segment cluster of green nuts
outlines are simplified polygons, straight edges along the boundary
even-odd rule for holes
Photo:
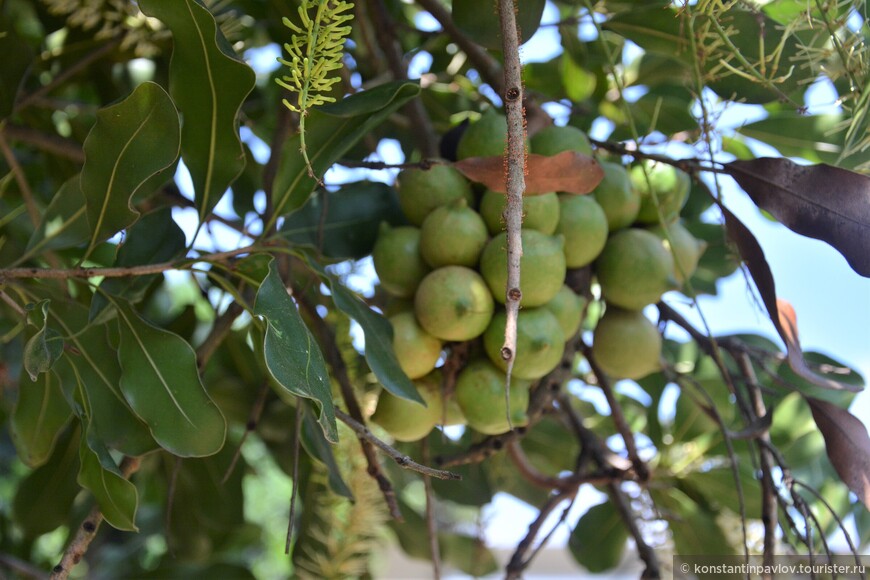
[[[643,164],[628,170],[620,164],[600,161],[605,177],[590,196],[554,192],[524,197],[520,288],[522,295],[517,326],[517,347],[510,388],[510,412],[505,409],[506,364],[501,355],[506,321],[505,304],[507,272],[506,234],[504,227],[505,195],[470,182],[449,164],[435,164],[429,169],[404,169],[397,178],[399,200],[408,225],[393,227],[383,224],[372,255],[383,290],[392,298],[386,310],[394,330],[394,347],[400,366],[415,383],[427,407],[382,392],[373,419],[399,441],[423,438],[437,425],[466,424],[480,433],[495,434],[526,424],[530,385],[556,368],[562,359],[566,342],[579,334],[587,300],[565,285],[567,270],[592,265],[606,308],[594,331],[592,350],[601,368],[614,378],[638,379],[658,368],[662,340],[655,326],[642,313],[643,308],[658,301],[664,292],[676,288],[693,273],[704,247],[677,220],[689,192],[689,176],[667,164]],[[504,116],[489,112],[466,130],[458,145],[458,158],[501,156],[506,138]],[[570,150],[593,154],[585,133],[573,127],[550,126],[531,137],[529,152],[547,156]],[[439,364],[452,347],[472,340],[470,360],[456,378],[454,392],[444,398]]]

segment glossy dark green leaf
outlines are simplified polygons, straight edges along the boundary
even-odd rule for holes
[[[25,255],[35,255],[40,251],[73,247],[88,241],[90,232],[85,214],[86,210],[86,201],[81,189],[79,176],[75,176],[66,181],[57,192],[43,215],[41,223],[28,242]]]
[[[89,433],[87,437],[82,437],[79,450],[80,466],[77,482],[93,494],[107,523],[117,529],[125,531],[139,531],[134,522],[138,505],[138,493],[135,485],[123,476],[105,446],[95,437]]]
[[[9,55],[9,57],[0,59],[0,120],[7,118],[12,112],[18,94],[19,88],[31,64],[33,53],[30,46],[16,32],[15,28],[5,12],[0,19],[0,54]]]
[[[303,425],[300,433],[301,445],[309,455],[327,467],[329,488],[337,494],[352,500],[354,495],[342,477],[341,472],[333,454],[329,441],[325,438],[323,430],[318,426],[316,417],[310,405],[305,404],[305,409],[303,415]]]
[[[326,258],[348,258],[359,259],[370,254],[378,235],[380,222],[385,221],[395,226],[404,221],[395,190],[386,184],[364,181],[346,185],[334,192],[320,193],[314,196],[298,211],[287,217],[280,231],[281,235],[297,245],[305,245],[320,249]]]
[[[266,319],[267,327],[264,343],[264,353],[266,365],[270,373],[281,386],[292,394],[312,400],[319,407],[318,422],[328,440],[335,443],[338,439],[337,429],[330,382],[323,355],[317,343],[304,323],[278,272],[275,262],[271,261],[268,274],[263,280],[258,291],[253,313]]]
[[[244,168],[245,158],[238,132],[238,114],[242,104],[254,86],[255,72],[237,57],[210,13],[202,4],[193,0],[142,0],[140,4],[144,12],[163,21],[172,30],[174,43],[169,73],[169,85],[171,96],[185,119],[181,134],[181,149],[182,157],[191,174],[201,223],[213,209],[232,182],[237,178]]]
[[[57,375],[53,372],[44,372],[32,381],[22,374],[19,381],[18,399],[11,417],[10,432],[20,459],[31,468],[38,467],[47,461],[61,432],[71,417],[71,409],[63,395]]]
[[[599,573],[616,567],[619,563],[625,550],[628,537],[628,532],[619,514],[611,502],[607,502],[591,507],[579,520],[569,538],[568,547],[575,560],[590,572]]]
[[[804,359],[812,370],[821,377],[825,377],[851,386],[858,390],[865,388],[865,380],[860,374],[843,363],[824,354],[810,351],[806,351],[804,355]],[[799,375],[784,361],[778,367],[777,374],[789,385],[805,395],[824,400],[848,408],[855,397],[855,393],[851,391],[823,389]]]
[[[357,296],[329,274],[307,253],[306,258],[311,267],[330,288],[335,306],[358,323],[363,330],[365,338],[365,358],[375,376],[388,391],[397,396],[425,404],[411,381],[401,369],[396,358],[392,345],[393,333],[390,323],[382,316],[374,311]]]
[[[172,218],[171,208],[163,208],[144,216],[128,230],[126,239],[118,251],[114,267],[127,267],[160,263],[173,260],[184,253],[185,245],[185,235]],[[109,314],[105,311],[109,304],[104,293],[135,303],[140,302],[148,288],[158,274],[126,278],[106,278],[100,284],[100,290],[93,295],[89,316],[92,321],[101,321]]]
[[[80,490],[76,480],[80,462],[78,454],[80,428],[76,425],[66,431],[59,440],[47,462],[29,474],[19,483],[12,505],[12,516],[27,538],[32,538],[53,530],[66,522],[74,501]]]
[[[320,176],[359,140],[378,126],[399,108],[421,92],[418,82],[396,81],[354,94],[334,104],[311,110],[306,125],[306,142],[314,172]],[[283,154],[273,189],[273,202],[275,218],[295,211],[305,203],[316,185],[316,181],[308,175],[308,170],[299,152],[300,143],[298,135],[288,140],[283,147]],[[273,224],[267,224],[266,231]]]
[[[180,457],[201,457],[214,454],[223,447],[226,433],[226,423],[223,415],[203,387],[197,368],[196,356],[191,346],[179,336],[146,323],[124,300],[111,299],[118,312],[118,326],[120,337],[118,356],[122,370],[120,388],[132,409],[149,427],[154,438],[163,448]]]
[[[48,372],[63,353],[64,342],[60,334],[48,325],[48,311],[50,300],[43,300],[34,308],[39,308],[41,312],[40,318],[42,322],[37,332],[33,334],[27,342],[24,349],[23,360],[24,367],[33,382],[39,374]]]
[[[64,389],[79,389],[89,411],[90,421],[89,430],[94,430],[99,438],[106,446],[131,456],[138,456],[158,448],[145,423],[133,413],[119,387],[121,374],[117,351],[109,343],[104,326],[91,326],[87,328],[87,311],[80,305],[67,304],[54,313],[53,319],[69,338],[70,348],[58,363],[59,375],[71,381],[72,385],[63,385]]]
[[[101,109],[97,114],[97,121],[84,142],[85,162],[81,175],[81,189],[87,201],[87,217],[91,233],[90,242],[91,247],[134,223],[140,215],[129,202],[135,193],[138,197],[146,192],[139,191],[148,180],[174,163],[178,156],[179,146],[179,123],[177,111],[168,94],[157,83],[145,82],[135,89],[131,95],[119,103]]]

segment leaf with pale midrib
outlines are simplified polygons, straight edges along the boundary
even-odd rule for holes
[[[292,394],[312,400],[319,409],[317,420],[327,439],[332,442],[338,442],[336,421],[329,378],[322,352],[301,317],[281,279],[273,259],[270,263],[268,273],[261,283],[255,302],[254,314],[263,317],[267,323],[264,345],[264,354],[266,366],[279,385]]]
[[[132,409],[148,426],[154,439],[165,449],[180,457],[201,457],[214,454],[223,447],[226,433],[226,422],[220,410],[204,389],[197,369],[196,356],[191,346],[179,336],[146,323],[124,300],[109,299],[118,311],[118,326],[120,337],[118,356],[122,369],[120,388]]]

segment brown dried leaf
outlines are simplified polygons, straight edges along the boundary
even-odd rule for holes
[[[589,193],[603,180],[603,171],[598,163],[591,157],[572,151],[566,151],[553,156],[546,156],[535,154],[528,154],[525,180],[526,188],[525,195],[535,195],[553,192],[563,192],[581,195]],[[473,157],[454,162],[454,167],[472,181],[480,182],[493,191],[506,193],[507,189],[503,156]]]
[[[818,375],[810,370],[803,358],[797,329],[796,314],[793,307],[786,301],[777,298],[774,280],[762,248],[753,234],[740,220],[723,205],[718,204],[723,215],[728,236],[734,242],[754,281],[772,322],[787,348],[788,363],[794,372],[812,384],[826,389],[858,392],[862,388],[835,381]]]
[[[848,411],[828,402],[810,397],[806,397],[814,419],[825,440],[828,457],[842,480],[858,497],[863,504],[870,509],[870,437],[864,424]]]
[[[735,161],[725,165],[726,170],[740,185],[759,207],[767,211],[787,227],[799,234],[825,241],[839,251],[856,273],[870,278],[870,177],[825,164],[802,166],[782,158],[761,158]]]

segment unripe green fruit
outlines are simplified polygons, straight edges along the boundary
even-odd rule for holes
[[[435,268],[448,265],[458,265],[472,267],[477,265],[480,255],[488,239],[487,227],[482,217],[469,207],[465,199],[459,199],[449,204],[437,208],[426,217],[421,228],[420,252],[423,258],[429,265]]]
[[[420,284],[415,297],[415,313],[420,325],[430,334],[445,341],[461,341],[470,340],[482,334],[491,320],[494,308],[494,302],[485,281],[476,271],[460,266],[447,266],[436,270],[426,276]]]
[[[662,244],[659,238],[647,230],[632,228],[626,230],[622,230],[611,236],[594,266],[603,297],[608,304],[632,310],[640,310],[650,304],[657,302],[666,291],[675,289],[676,283],[673,277],[674,263],[671,254]]]
[[[416,379],[429,374],[434,368],[441,355],[442,349],[442,342],[428,333],[419,325],[413,312],[407,311],[390,317],[389,320],[393,328],[393,347],[400,366],[410,379]]]
[[[459,171],[448,165],[437,164],[426,170],[413,168],[401,171],[397,178],[397,189],[402,210],[409,222],[416,226],[420,226],[428,214],[438,207],[462,198],[472,203],[474,198],[470,183],[465,178]]]
[[[385,390],[381,392],[375,412],[371,417],[372,421],[379,425],[398,441],[416,441],[426,436],[440,421],[443,414],[443,409],[438,393],[430,389],[426,384],[415,381],[415,385],[422,399],[426,402],[426,406],[411,400],[398,397]]]
[[[456,399],[455,395],[446,400],[442,395],[442,384],[443,376],[439,368],[414,382],[419,390],[425,389],[432,393],[435,393],[438,402],[437,404],[441,410],[436,422],[437,425],[449,426],[466,424],[466,420]]]
[[[680,221],[675,221],[667,226],[668,237],[665,236],[665,228],[659,225],[649,228],[651,232],[661,239],[666,249],[672,252],[675,264],[674,271],[674,278],[681,287],[686,279],[691,277],[697,268],[698,263],[707,246],[705,241],[697,239],[684,227]]]
[[[394,228],[385,223],[381,223],[379,236],[372,251],[373,263],[383,288],[393,295],[399,297],[411,297],[421,281],[430,270],[420,254],[420,231],[417,227],[403,226]]]
[[[671,165],[655,162],[645,161],[643,166],[639,165],[632,168],[630,175],[633,187],[639,192],[641,199],[641,205],[636,221],[645,224],[659,224],[659,213],[656,207],[656,199],[660,208],[663,219],[667,223],[676,219],[687,200],[691,183],[689,175]],[[655,191],[655,200],[652,196]]]
[[[528,425],[527,409],[529,398],[529,381],[513,377],[509,388],[511,425],[508,424],[505,400],[506,375],[485,359],[479,359],[470,362],[457,378],[454,395],[469,426],[482,433],[492,435],[503,433],[509,430],[510,426],[517,427]]]
[[[579,331],[582,320],[582,316],[587,302],[586,298],[577,294],[564,284],[554,298],[543,306],[554,314],[562,329],[565,341],[569,340]]]
[[[551,125],[540,130],[530,140],[531,153],[547,156],[552,156],[565,151],[574,151],[591,156],[593,152],[587,135],[581,130],[572,126],[559,126]]]
[[[640,379],[661,368],[660,359],[662,347],[662,339],[655,325],[646,318],[641,311],[623,310],[609,305],[604,315],[599,321],[593,334],[592,353],[597,363],[606,374],[615,379]]]
[[[460,139],[457,149],[457,158],[461,160],[472,157],[482,157],[503,156],[507,143],[507,126],[505,116],[490,108],[475,122],[469,125]]]
[[[553,313],[545,308],[526,308],[520,310],[517,322],[517,344],[512,375],[522,379],[539,379],[557,367],[564,352],[564,331]],[[506,321],[506,312],[502,309],[493,316],[492,321],[484,334],[484,348],[491,361],[505,373],[507,369],[507,364],[500,354],[503,346]]]
[[[598,161],[604,172],[604,177],[592,194],[595,199],[602,208],[607,218],[608,228],[611,233],[631,225],[637,217],[640,207],[640,193],[632,186],[628,171],[621,165],[604,161]]]
[[[522,294],[521,304],[526,307],[540,306],[551,300],[556,294],[564,282],[566,271],[565,256],[563,251],[564,239],[560,236],[553,237],[534,230],[522,229],[521,234],[523,253],[520,263],[521,274],[520,287]],[[503,232],[490,240],[482,253],[480,263],[480,271],[493,295],[499,303],[504,303],[506,299],[507,267],[507,234]]]
[[[579,268],[587,265],[596,259],[603,249],[607,241],[608,232],[607,219],[603,210],[594,199],[588,196],[561,194],[559,198],[560,208],[560,214],[557,232],[565,237],[564,250],[567,268]]]
[[[523,197],[523,218],[522,227],[526,229],[533,229],[549,235],[555,233],[558,223],[560,210],[558,197],[554,192],[538,195],[531,195]],[[506,207],[506,195],[488,189],[482,196],[479,211],[491,235],[496,235],[505,229],[504,225],[503,213]]]

